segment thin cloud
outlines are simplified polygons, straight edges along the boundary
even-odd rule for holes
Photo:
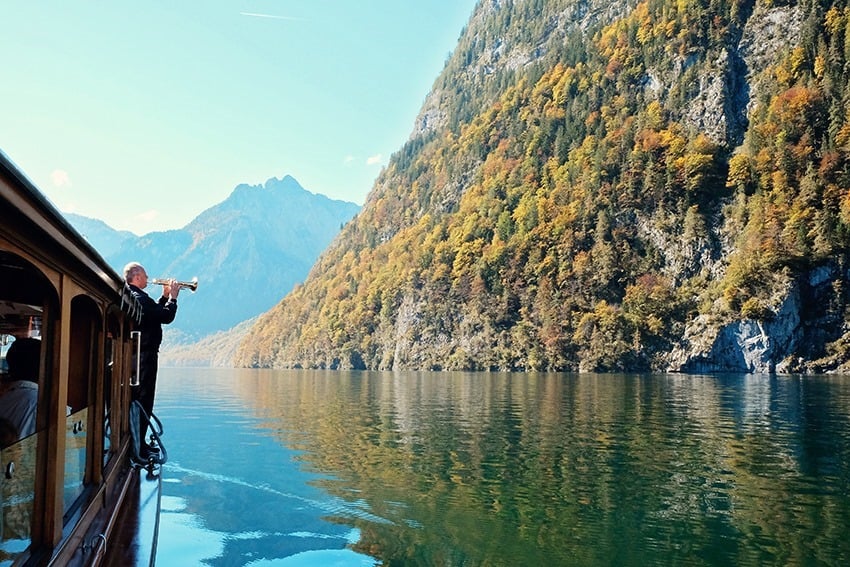
[[[378,155],[371,156],[367,158],[366,163],[368,165],[375,165],[380,164],[383,159],[383,158],[382,154],[376,154]]]
[[[354,156],[350,155],[346,155],[343,160],[343,164],[347,166],[351,165],[355,160]]]
[[[145,212],[141,213],[136,216],[137,219],[147,222],[150,222],[156,219],[159,215],[159,211],[155,209],[152,209]]]
[[[302,18],[269,14],[248,12],[240,12],[240,15],[251,17],[282,20],[295,21],[303,20]]]
[[[59,169],[53,171],[50,175],[51,181],[54,187],[59,188],[67,188],[72,187],[71,179],[67,171]]]

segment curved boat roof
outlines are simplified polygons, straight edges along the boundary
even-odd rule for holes
[[[99,281],[114,292],[122,296],[123,303],[130,302],[128,312],[133,312],[137,302],[125,291],[124,279],[111,267],[97,250],[76,230],[62,214],[41,192],[36,186],[10,158],[6,153],[0,150],[0,177],[11,180],[10,184],[0,183],[0,194],[31,226],[34,232],[26,236],[31,239],[44,242],[45,247],[59,245],[64,255],[88,273],[93,282]]]

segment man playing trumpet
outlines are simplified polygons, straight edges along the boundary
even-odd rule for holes
[[[158,354],[163,335],[162,325],[171,323],[175,319],[177,310],[177,298],[181,287],[174,280],[158,281],[163,286],[162,295],[156,302],[144,290],[148,283],[148,276],[143,266],[137,262],[131,262],[124,267],[124,278],[131,293],[138,300],[142,310],[141,322],[138,329],[141,333],[140,344],[138,386],[132,390],[134,400],[138,400],[149,417],[152,413],[154,403],[158,362]],[[150,453],[150,448],[144,440],[147,430],[147,422],[140,423],[141,458],[147,459]]]

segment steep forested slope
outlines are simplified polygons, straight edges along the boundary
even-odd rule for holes
[[[610,3],[593,0],[482,0],[424,106],[412,136],[379,178],[363,210],[324,253],[305,282],[259,320],[241,347],[237,362],[244,365],[398,369],[719,370],[816,370],[836,368],[846,359],[847,256],[850,201],[848,197],[850,12],[846,1],[655,0]]]

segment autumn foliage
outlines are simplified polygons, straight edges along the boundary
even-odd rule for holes
[[[743,139],[724,138],[699,128],[688,112],[698,94],[694,89],[721,56],[727,55],[756,6],[744,0],[650,0],[637,3],[627,15],[545,57],[525,72],[504,71],[491,101],[473,113],[469,96],[487,100],[488,92],[464,90],[457,59],[473,60],[464,39],[437,85],[447,88],[454,79],[457,98],[447,127],[412,139],[394,157],[377,182],[363,210],[319,260],[307,281],[261,319],[242,346],[239,363],[250,366],[406,369],[638,370],[663,368],[664,357],[681,336],[688,321],[701,313],[729,319],[769,317],[777,275],[789,277],[819,263],[847,257],[850,220],[849,117],[850,11],[844,2],[812,2],[787,5],[803,15],[799,45],[783,45],[766,68],[750,69],[752,92]],[[669,76],[663,96],[646,85],[652,76]]]

